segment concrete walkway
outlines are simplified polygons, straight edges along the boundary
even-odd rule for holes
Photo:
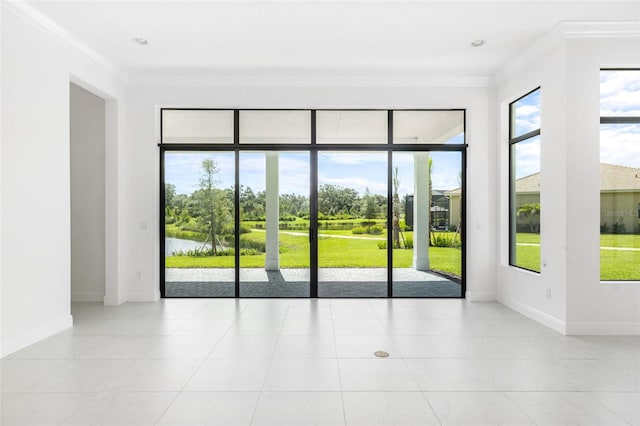
[[[624,247],[600,247],[601,250],[607,250],[626,251],[640,251],[640,248]],[[538,243],[516,243],[516,245],[521,246],[535,246],[537,247],[541,245]]]
[[[235,269],[207,268],[168,268],[165,272],[165,294],[170,297],[234,297],[235,289]],[[320,268],[318,272],[318,297],[387,297],[387,268]],[[310,297],[310,270],[298,268],[294,269],[282,269],[278,271],[266,271],[261,268],[242,268],[240,272],[240,297]],[[393,268],[393,295],[399,297],[461,297],[461,284],[434,273],[419,271],[411,268]]]

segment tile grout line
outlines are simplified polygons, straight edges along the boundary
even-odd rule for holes
[[[252,413],[249,425],[253,425],[258,406],[262,398],[264,392],[264,388],[273,362],[275,352],[277,349],[280,339],[283,328],[284,329],[286,318],[290,308],[290,301],[287,301],[287,308],[284,314],[281,326],[277,336],[273,351],[269,360],[269,364],[266,370],[265,376],[260,390],[258,393],[258,397]],[[276,300],[282,300],[281,298]]]
[[[170,409],[189,383],[208,359],[211,354],[218,346],[223,339],[229,332],[233,326],[238,320],[238,316],[236,315],[234,320],[229,326],[227,330],[209,352],[207,353],[194,371],[185,382],[181,389],[177,391],[175,396],[172,400],[162,412],[154,423],[154,426],[158,424],[166,413]],[[201,309],[194,313],[191,318],[193,318],[200,312],[205,309],[208,304],[206,304],[201,307]],[[242,311],[244,308],[240,310]]]
[[[336,351],[336,363],[338,374],[340,393],[341,400],[342,404],[342,408],[344,424],[345,426],[347,425],[346,408],[344,398],[344,390],[342,384],[342,376],[338,354],[338,346],[336,337],[335,332],[334,320],[333,311],[333,306],[330,301],[329,307],[331,319],[332,333],[334,342],[334,346]]]
[[[534,425],[538,424],[526,413],[522,407],[518,404],[509,396],[507,391],[499,391],[497,392],[505,396],[522,414]]]

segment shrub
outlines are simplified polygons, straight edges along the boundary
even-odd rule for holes
[[[361,221],[361,226],[364,227],[369,227],[374,225],[377,223],[374,221]]]
[[[618,234],[625,233],[626,228],[624,223],[621,223],[617,222],[613,224],[613,232],[614,234]]]
[[[381,249],[386,249],[387,247],[387,242],[385,241],[378,241],[377,244],[378,248]]]
[[[404,239],[404,248],[407,249],[412,249],[414,246],[414,244],[412,236],[406,236]]]
[[[378,235],[383,233],[383,227],[378,225],[374,226],[373,226],[367,230],[367,234]]]
[[[250,256],[259,255],[262,254],[258,251],[254,249],[246,248],[241,248],[240,253],[241,256]]]
[[[364,228],[360,227],[355,227],[351,229],[351,232],[354,234],[364,234],[366,230]]]
[[[440,235],[436,234],[433,238],[432,245],[436,247],[444,247],[461,248],[461,242],[458,238],[454,237],[449,237],[444,235]]]
[[[609,231],[609,226],[605,221],[600,227],[600,233],[603,234],[607,234]]]

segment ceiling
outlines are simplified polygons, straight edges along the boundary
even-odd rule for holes
[[[640,2],[607,0],[573,1],[456,1],[356,1],[263,1],[26,1],[29,5],[96,52],[129,74],[240,70],[410,70],[442,75],[490,76],[561,21],[640,21]],[[478,39],[487,40],[483,47],[471,47],[471,42]],[[142,46],[132,40],[138,36],[147,39],[149,44]]]

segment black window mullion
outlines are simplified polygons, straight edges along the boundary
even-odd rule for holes
[[[387,257],[387,297],[389,298],[393,297],[393,213],[393,190],[392,186],[393,166],[393,154],[391,149],[389,148],[387,162],[388,162],[387,173]],[[393,110],[388,110],[388,143],[390,146],[393,142]]]
[[[612,116],[608,117],[600,117],[600,123],[603,124],[640,124],[640,116]]]
[[[240,223],[241,219],[240,198],[240,189],[239,160],[240,152],[238,147],[239,143],[239,110],[234,110],[234,155],[235,165],[234,169],[235,173],[235,191],[234,195],[235,199],[234,207],[235,215],[234,231],[235,239],[234,270],[235,279],[234,292],[236,298],[240,297]]]
[[[166,236],[165,227],[165,213],[166,209],[165,188],[164,158],[165,152],[161,145],[160,147],[160,207],[159,215],[160,233],[160,294],[162,298],[166,297],[166,282],[165,284],[166,276],[165,271],[166,267],[165,246],[165,240]]]
[[[314,298],[318,298],[318,226],[317,222],[318,218],[318,179],[317,175],[318,167],[318,152],[316,148],[316,110],[311,110],[311,138],[310,161],[310,191],[309,196],[310,206],[309,229],[310,255],[310,297]]]

